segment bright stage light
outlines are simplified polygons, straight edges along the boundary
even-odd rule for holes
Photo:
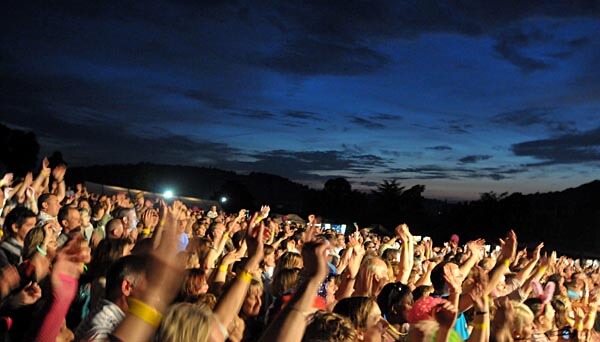
[[[171,190],[167,190],[163,193],[163,197],[167,199],[169,199],[173,197],[173,191]]]

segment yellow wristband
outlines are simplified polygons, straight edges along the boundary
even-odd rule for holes
[[[142,234],[147,235],[149,235],[151,232],[149,228],[145,228],[141,230]]]
[[[488,324],[484,323],[480,323],[482,324],[474,324],[474,329],[482,330],[486,330],[488,328]]]
[[[223,272],[226,271],[227,271],[228,267],[228,265],[220,265],[218,269],[218,270]]]
[[[259,216],[256,217],[255,223],[259,223],[263,218],[263,217],[259,215]]]
[[[47,171],[42,170],[41,174],[46,177],[50,175],[50,173],[51,172]]]
[[[240,274],[238,278],[243,281],[247,283],[250,283],[253,278],[252,274],[249,272],[245,270],[243,270]]]
[[[145,303],[141,301],[131,297],[127,299],[129,305],[128,312],[142,320],[151,326],[157,328],[162,320],[163,316],[159,311]]]
[[[511,261],[508,259],[507,259],[503,261],[503,263],[506,267],[510,267]]]
[[[224,233],[223,237],[226,239],[229,239],[230,235],[229,237],[229,233]]]
[[[161,227],[164,226],[165,222],[166,221],[162,220],[159,222],[159,226]]]
[[[547,269],[547,267],[546,266],[542,266],[540,269],[541,273],[545,273]]]

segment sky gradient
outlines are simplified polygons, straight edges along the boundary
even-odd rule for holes
[[[112,2],[11,2],[2,16],[0,48],[0,120],[11,127],[35,131],[44,154],[60,149],[71,165],[148,162],[216,167],[241,172],[259,171],[277,174],[319,189],[328,178],[344,176],[358,189],[372,189],[384,179],[397,179],[405,185],[425,184],[427,198],[472,199],[487,191],[530,192],[559,190],[597,179],[600,162],[600,3],[596,1],[418,1],[306,1],[234,1]]]

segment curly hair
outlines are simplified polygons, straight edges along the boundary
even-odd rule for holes
[[[311,317],[302,340],[304,342],[352,342],[357,340],[357,332],[349,319],[336,313],[331,313],[323,311],[316,311]]]

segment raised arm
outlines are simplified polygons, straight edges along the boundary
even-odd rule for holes
[[[400,264],[400,268],[397,276],[395,280],[407,285],[414,263],[414,239],[412,235],[409,230],[409,228],[406,224],[402,224],[397,226],[395,231],[397,236],[401,240],[402,244]]]
[[[67,167],[63,164],[59,164],[52,170],[52,174],[57,183],[57,189],[55,194],[57,197],[59,202],[63,202],[61,201],[65,198],[66,192],[66,187],[64,178],[66,173]]]
[[[259,267],[264,255],[264,245],[263,240],[264,226],[263,222],[257,223],[258,213],[255,213],[250,221],[245,239],[248,251],[248,260],[243,271],[236,277],[228,291],[224,293],[215,308],[214,313],[219,321],[224,326],[228,326],[240,310],[252,279],[252,275]]]
[[[305,268],[303,280],[294,296],[261,337],[261,341],[269,341],[298,342],[302,340],[307,324],[307,318],[322,281],[327,275],[328,270],[327,259],[327,251],[330,244],[326,241],[316,241],[306,243],[303,249],[303,256]]]

